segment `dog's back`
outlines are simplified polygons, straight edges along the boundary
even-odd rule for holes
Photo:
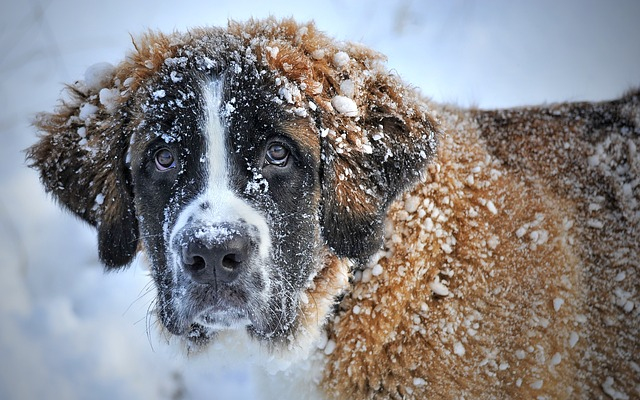
[[[575,329],[582,325],[590,328],[583,329],[584,341],[576,358],[578,371],[576,381],[587,386],[600,387],[611,398],[640,397],[640,307],[639,287],[640,277],[640,141],[640,92],[636,91],[617,101],[600,103],[582,103],[541,108],[475,113],[478,123],[489,152],[501,160],[508,171],[521,179],[539,182],[566,203],[571,219],[572,251],[576,259],[577,286],[572,287],[579,305],[574,321],[568,320],[565,329]]]
[[[393,205],[388,217],[386,252],[356,279],[354,291],[343,301],[340,316],[333,326],[336,349],[332,354],[327,381],[336,393],[349,393],[356,398],[396,398],[429,395],[439,398],[593,398],[606,396],[623,399],[640,395],[639,341],[640,317],[638,286],[640,279],[640,155],[640,95],[637,91],[618,101],[595,104],[586,103],[496,111],[463,111],[451,108],[438,109],[443,134],[436,162],[429,167],[425,180]]]

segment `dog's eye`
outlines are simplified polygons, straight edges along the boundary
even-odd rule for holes
[[[269,146],[266,152],[265,157],[267,163],[273,165],[282,167],[286,166],[290,153],[288,149],[281,144],[275,143]]]
[[[176,167],[176,163],[175,158],[173,154],[169,149],[164,148],[159,150],[155,154],[155,163],[157,170],[163,172],[172,169]]]

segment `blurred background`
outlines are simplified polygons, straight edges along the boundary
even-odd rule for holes
[[[550,102],[612,99],[640,83],[640,1],[570,0],[559,1],[463,0],[442,1],[396,0],[251,1],[247,0],[173,1],[148,1],[26,0],[0,3],[0,248],[0,399],[252,399],[255,392],[252,374],[241,365],[229,365],[212,357],[184,360],[177,349],[158,336],[146,315],[154,294],[145,270],[138,262],[125,271],[104,275],[98,260],[94,231],[57,207],[42,190],[35,172],[25,167],[23,150],[37,139],[30,121],[36,112],[53,109],[65,83],[81,79],[87,67],[104,60],[116,65],[131,47],[130,35],[149,29],[169,31],[209,25],[225,25],[228,19],[273,16],[316,21],[318,28],[339,39],[363,43],[389,56],[387,65],[433,100],[483,108],[507,107]]]

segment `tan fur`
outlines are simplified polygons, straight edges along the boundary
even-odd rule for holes
[[[617,104],[562,106],[542,109],[489,112],[440,109],[440,116],[445,133],[435,164],[430,166],[427,180],[408,192],[389,210],[386,251],[378,262],[383,274],[355,284],[330,329],[337,344],[324,380],[334,398],[550,398],[597,398],[617,393],[630,399],[640,395],[640,312],[638,305],[640,222],[638,138],[638,93]],[[601,142],[617,142],[619,158],[601,162],[608,169],[630,167],[626,182],[617,182],[590,166],[588,160]],[[446,283],[449,293],[445,298],[431,293],[434,280]],[[598,130],[589,125],[606,112],[614,119]],[[633,115],[625,117],[623,107]]]
[[[121,93],[115,112],[100,105],[98,94],[73,85],[73,99],[41,117],[37,125],[46,135],[29,153],[47,188],[66,206],[92,224],[114,225],[127,211],[126,175],[114,176],[110,164],[122,159],[139,117],[139,106],[168,59],[187,49],[200,56],[217,56],[211,52],[224,50],[226,58],[242,54],[275,76],[274,92],[281,91],[282,106],[299,118],[282,126],[322,164],[323,174],[316,200],[323,204],[323,232],[327,245],[299,307],[302,330],[313,335],[324,328],[335,349],[328,347],[322,389],[332,399],[434,398],[438,399],[543,398],[640,398],[640,248],[640,103],[638,91],[614,102],[497,111],[463,110],[431,103],[384,68],[384,56],[351,43],[337,43],[310,24],[270,20],[231,23],[227,29],[204,28],[168,35],[150,32],[135,41],[135,51],[117,67],[109,87]],[[386,214],[384,248],[366,265],[352,266],[346,256],[357,258],[369,248],[352,241],[354,237],[378,235],[375,228],[365,229]],[[335,96],[351,97],[357,108],[355,115],[336,110]],[[80,107],[89,102],[100,109],[93,119],[79,121]],[[88,145],[83,147],[75,130],[85,127]],[[74,170],[84,167],[84,175],[76,181]],[[343,299],[334,315],[334,300],[343,294]],[[105,194],[105,203],[94,204],[97,194]],[[115,257],[114,265],[124,265],[128,259]],[[437,140],[439,144],[435,160],[431,161]]]

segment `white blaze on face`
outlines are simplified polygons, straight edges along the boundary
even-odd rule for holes
[[[271,242],[268,225],[264,216],[247,202],[238,196],[230,186],[229,173],[230,166],[228,157],[227,140],[228,129],[227,122],[221,115],[223,104],[223,82],[217,79],[204,84],[202,92],[204,110],[204,121],[202,129],[206,142],[205,155],[199,159],[206,164],[206,184],[203,192],[181,211],[171,232],[169,243],[174,243],[173,238],[188,224],[198,224],[204,228],[214,227],[219,224],[246,224],[255,228],[248,230],[257,232],[257,238],[253,238],[259,240],[258,252],[261,259],[266,260],[270,254]],[[214,228],[210,232],[217,232]]]
[[[226,140],[226,132],[220,112],[222,105],[223,86],[221,80],[216,80],[204,86],[203,93],[203,101],[205,108],[205,122],[204,131],[207,138],[207,151],[206,162],[208,162],[208,177],[207,194],[210,199],[214,201],[217,194],[224,194],[228,189],[228,174]]]

